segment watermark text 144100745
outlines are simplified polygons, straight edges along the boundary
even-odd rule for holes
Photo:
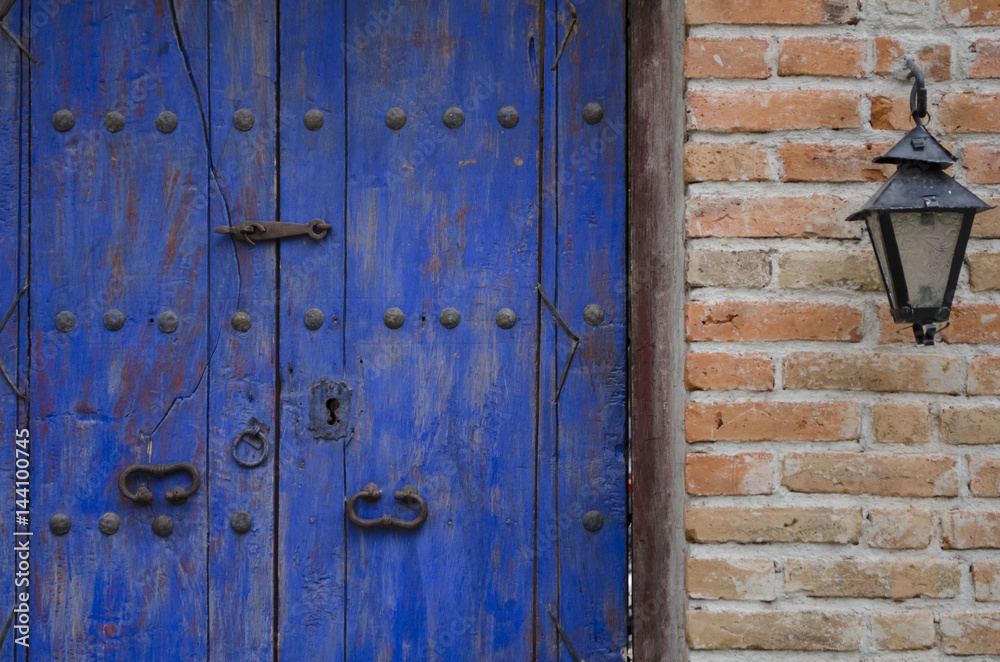
[[[18,429],[14,444],[15,454],[15,503],[14,556],[15,560],[14,571],[15,602],[11,619],[15,645],[28,647],[30,638],[30,613],[29,609],[30,593],[31,546],[30,515],[30,437],[28,429]]]

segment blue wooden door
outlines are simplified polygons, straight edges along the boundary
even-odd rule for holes
[[[79,0],[55,6],[25,44],[42,63],[10,60],[22,87],[0,85],[0,109],[24,137],[18,189],[0,189],[0,208],[24,220],[0,232],[0,247],[25,259],[3,264],[4,297],[31,282],[18,317],[26,334],[5,333],[5,358],[27,389],[20,410],[34,442],[32,490],[35,538],[32,655],[51,660],[496,660],[621,659],[627,635],[625,163],[624,9],[620,0],[541,2],[290,0]],[[245,242],[232,230],[247,222],[305,223],[321,218],[326,235]],[[3,395],[4,426],[16,426],[19,404]],[[32,17],[30,3],[14,14]]]

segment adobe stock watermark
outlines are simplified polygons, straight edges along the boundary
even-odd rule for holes
[[[369,11],[370,20],[365,23],[364,27],[355,26],[353,32],[350,36],[355,50],[360,52],[370,47],[373,39],[377,38],[386,31],[395,18],[405,10],[404,0],[393,0],[383,9],[373,9]]]
[[[30,597],[31,546],[30,515],[30,436],[27,429],[18,429],[15,434],[14,447],[15,456],[14,471],[15,492],[14,571],[15,602],[11,618],[15,646],[29,647],[31,618],[29,605]]]

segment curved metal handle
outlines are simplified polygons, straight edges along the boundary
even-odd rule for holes
[[[175,505],[181,505],[198,490],[201,481],[199,472],[195,466],[188,462],[179,462],[170,464],[156,464],[152,465],[136,464],[131,465],[121,472],[118,478],[118,486],[122,495],[139,505],[149,505],[153,500],[153,494],[146,485],[139,486],[134,493],[127,488],[128,477],[135,473],[145,473],[157,477],[161,477],[178,472],[187,472],[191,478],[191,486],[187,489],[175,487],[167,491],[165,497],[168,502]]]
[[[369,483],[359,492],[351,496],[346,505],[346,509],[349,520],[355,525],[362,528],[375,528],[380,527],[412,530],[420,528],[428,518],[429,510],[426,502],[419,494],[417,488],[410,486],[404,486],[402,490],[396,491],[393,497],[398,501],[406,505],[418,505],[420,509],[418,516],[412,520],[404,520],[388,515],[384,515],[378,518],[368,519],[362,518],[355,513],[354,506],[358,499],[363,499],[371,504],[379,501],[381,497],[381,489],[373,483]]]

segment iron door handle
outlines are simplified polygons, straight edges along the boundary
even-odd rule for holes
[[[289,237],[307,235],[315,240],[323,239],[333,227],[320,219],[314,219],[307,223],[294,223],[271,221],[247,221],[239,222],[234,225],[227,225],[214,228],[215,233],[232,235],[236,239],[254,245],[258,241],[271,241]]]
[[[170,464],[156,464],[152,465],[138,464],[129,465],[118,477],[118,486],[121,494],[138,505],[150,505],[153,500],[153,494],[146,485],[140,485],[134,493],[128,489],[127,484],[128,478],[135,473],[143,473],[158,477],[163,477],[176,472],[187,472],[191,478],[191,484],[189,488],[175,487],[167,491],[165,497],[168,502],[174,505],[181,505],[198,490],[201,481],[199,472],[195,466],[188,462],[179,462]]]
[[[373,483],[369,483],[359,492],[351,496],[346,505],[346,509],[349,520],[355,525],[362,528],[376,528],[380,527],[413,530],[420,528],[428,518],[429,510],[426,502],[419,494],[417,488],[410,486],[404,486],[402,490],[396,491],[393,498],[406,505],[418,505],[420,509],[418,516],[412,520],[404,520],[388,515],[370,519],[362,518],[355,513],[354,506],[358,499],[363,499],[371,504],[379,501],[381,497],[381,489]]]

